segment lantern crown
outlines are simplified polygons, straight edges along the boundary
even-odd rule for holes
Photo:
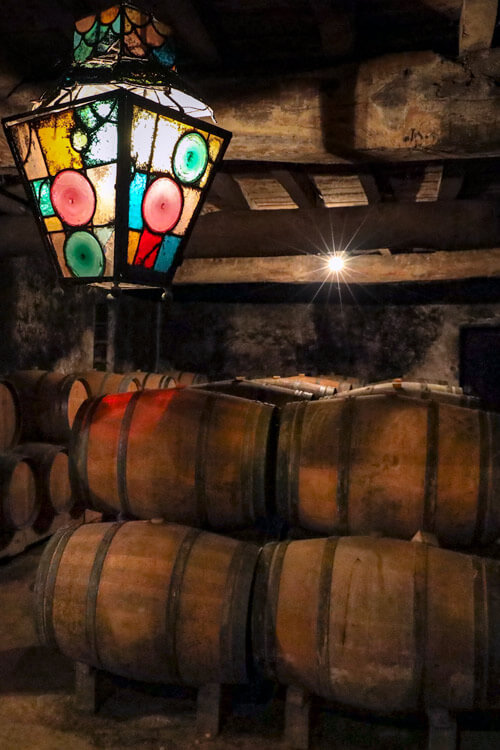
[[[112,67],[120,62],[129,60],[153,63],[171,69],[176,61],[171,27],[157,19],[152,15],[131,4],[121,3],[94,14],[85,17],[75,22],[73,49],[73,67],[91,69]]]

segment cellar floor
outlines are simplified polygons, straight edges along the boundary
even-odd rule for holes
[[[73,667],[71,662],[57,652],[38,646],[31,614],[31,598],[36,569],[44,544],[38,544],[13,559],[0,561],[0,750],[95,750],[185,750],[192,748],[211,750],[247,750],[284,748],[282,736],[284,702],[282,694],[263,691],[253,701],[248,690],[236,691],[219,737],[211,741],[198,739],[195,730],[195,691],[141,685],[109,677],[107,696],[96,715],[90,716],[78,712],[73,705]],[[408,720],[368,720],[335,712],[327,707],[317,707],[312,722],[311,750],[366,750],[370,747],[385,750],[418,750],[427,746],[424,725]],[[487,722],[473,717],[461,720],[461,750],[497,750],[500,746],[500,720],[496,718]]]

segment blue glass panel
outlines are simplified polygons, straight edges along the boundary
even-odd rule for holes
[[[142,205],[143,196],[147,185],[147,174],[139,172],[136,172],[130,186],[129,213],[129,229],[142,230],[143,226]]]
[[[174,65],[176,56],[171,42],[167,41],[159,48],[154,48],[152,52],[152,56],[157,59],[159,63],[166,67],[170,67]]]
[[[154,267],[154,271],[161,272],[166,272],[170,268],[172,264],[182,238],[170,235],[166,235],[163,240],[159,250],[157,258]]]

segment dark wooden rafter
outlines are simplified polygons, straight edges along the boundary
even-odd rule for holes
[[[209,200],[219,208],[223,208],[229,210],[242,210],[249,209],[249,205],[238,183],[232,175],[223,171],[221,171],[216,174],[210,189]]]
[[[442,201],[454,200],[458,197],[464,181],[465,169],[462,165],[457,165],[452,162],[445,162],[443,166],[441,178],[437,200]]]
[[[295,169],[273,169],[270,174],[282,185],[299,208],[312,208],[325,206],[318,189],[305,170]]]
[[[334,4],[329,0],[309,0],[312,9],[317,21],[323,52],[326,57],[345,55],[352,49],[354,40],[352,4],[343,0],[338,0]]]

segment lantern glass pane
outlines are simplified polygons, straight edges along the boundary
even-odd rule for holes
[[[118,135],[118,107],[116,95],[109,94],[89,103],[72,105],[64,109],[59,108],[54,111],[35,113],[32,120],[9,125],[12,144],[24,168],[36,206],[39,220],[49,244],[53,250],[63,276],[85,278],[112,276],[114,261]]]
[[[129,237],[127,259],[128,265],[144,267],[160,274],[166,274],[172,266],[197,210],[214,165],[223,144],[223,138],[213,137],[209,132],[191,121],[186,122],[151,110],[145,105],[134,104],[132,112],[131,135],[131,159],[132,169],[129,188]]]

